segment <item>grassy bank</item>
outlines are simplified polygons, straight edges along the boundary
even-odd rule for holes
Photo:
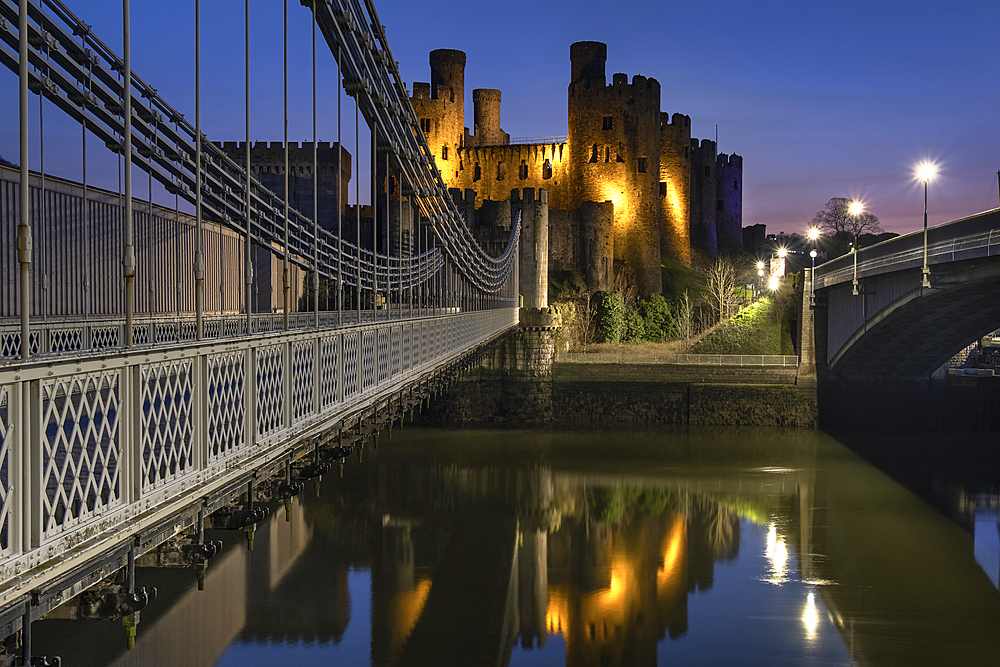
[[[760,354],[764,355],[795,354],[790,334],[778,313],[777,302],[769,297],[765,297],[743,309],[736,315],[718,326],[691,347],[691,352],[697,354],[742,354],[747,355]]]

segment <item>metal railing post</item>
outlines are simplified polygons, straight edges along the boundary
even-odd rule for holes
[[[20,355],[22,359],[28,359],[30,355],[30,327],[31,299],[30,266],[32,258],[32,238],[30,221],[29,150],[28,135],[29,123],[28,114],[28,0],[20,0],[19,5],[19,118],[20,166],[19,218],[17,243],[20,274]]]
[[[134,232],[132,190],[132,124],[130,49],[130,0],[123,0],[124,101],[123,110],[124,119],[125,189],[125,231],[126,235],[123,262],[123,272],[125,283],[125,347],[130,349],[134,344],[133,320],[134,312],[134,286],[136,270],[136,258],[134,244]]]

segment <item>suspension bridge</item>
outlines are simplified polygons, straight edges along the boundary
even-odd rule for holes
[[[201,11],[195,0],[195,114],[188,120],[131,67],[130,1],[122,0],[122,53],[116,53],[60,0],[0,0],[0,61],[18,76],[20,161],[0,167],[0,317],[0,637],[15,637],[20,663],[31,663],[30,623],[95,584],[104,616],[123,619],[131,635],[151,592],[135,589],[134,562],[155,547],[173,543],[181,564],[203,570],[215,547],[204,540],[205,523],[251,532],[264,513],[257,500],[290,496],[402,415],[518,322],[519,218],[512,220],[509,242],[497,257],[478,246],[436,167],[371,0],[335,0],[284,8],[284,188],[268,189],[251,160],[249,2],[246,6],[246,142],[242,161],[203,134],[201,126]],[[289,202],[288,79],[288,12],[308,13],[311,24],[313,141],[300,150],[312,153],[312,210],[299,210]],[[334,58],[338,86],[352,99],[357,153],[357,120],[362,117],[370,134],[371,201],[363,222],[359,189],[355,214],[343,205],[340,94],[335,109],[317,108],[316,50]],[[45,173],[45,114],[54,112],[80,124],[83,177],[79,183]],[[320,221],[316,116],[337,114],[337,192],[332,216]],[[117,191],[88,184],[87,142],[95,139],[116,157],[123,180]],[[134,169],[171,195],[174,207],[133,195]],[[120,583],[108,588],[106,577],[120,571]],[[28,169],[34,141],[41,159]]]

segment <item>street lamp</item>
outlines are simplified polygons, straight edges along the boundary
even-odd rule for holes
[[[922,287],[927,288],[931,287],[929,276],[930,275],[928,263],[928,243],[927,230],[928,226],[927,207],[927,201],[928,183],[933,180],[937,175],[937,165],[929,161],[925,161],[917,165],[915,175],[916,179],[923,182],[924,188],[923,236],[923,256],[922,279]]]
[[[812,267],[810,277],[810,305],[815,307],[815,293],[814,289],[815,271],[815,262],[818,252],[814,247],[810,252],[810,256],[812,260]]]
[[[854,238],[853,247],[854,261],[852,291],[853,295],[859,295],[858,284],[857,266],[858,248],[858,222],[857,218],[864,212],[864,206],[863,202],[855,200],[849,204],[849,212],[855,219],[854,230]]]
[[[758,261],[756,265],[758,278],[758,296],[763,287],[763,283],[764,269],[765,263],[762,261]]]
[[[814,282],[815,264],[815,260],[818,254],[817,247],[817,241],[820,235],[820,230],[814,227],[807,230],[807,238],[811,241],[813,246],[810,252],[810,256],[812,259],[812,272],[810,275],[810,301],[811,305],[814,304],[814,290],[813,286]]]

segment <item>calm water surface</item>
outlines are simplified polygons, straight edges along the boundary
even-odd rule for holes
[[[328,476],[315,497],[311,483],[287,512],[279,504],[257,532],[251,553],[241,532],[209,532],[227,546],[209,565],[204,591],[198,591],[192,570],[138,569],[137,584],[158,586],[159,597],[141,616],[135,650],[124,650],[124,629],[113,622],[41,620],[33,628],[36,653],[62,656],[64,665],[198,665],[228,667],[259,665],[1000,665],[1000,531],[997,489],[989,479],[966,484],[958,473],[909,485],[936,490],[930,505],[823,433],[800,430],[673,427],[654,429],[527,431],[399,429],[345,464],[344,477]]]

